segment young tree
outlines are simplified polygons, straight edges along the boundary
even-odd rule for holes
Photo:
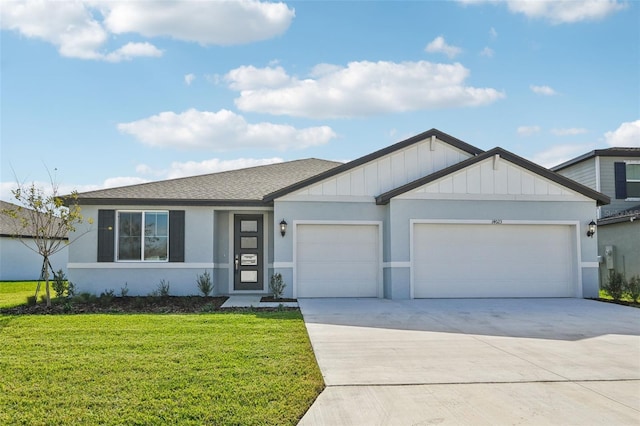
[[[47,192],[33,183],[28,186],[18,184],[18,188],[11,191],[14,198],[20,205],[14,207],[2,209],[0,213],[11,217],[14,227],[11,234],[28,248],[42,256],[43,262],[41,273],[45,283],[47,307],[51,306],[50,287],[49,283],[51,266],[49,261],[50,257],[81,236],[81,234],[72,241],[68,239],[68,233],[76,231],[76,225],[84,222],[78,202],[78,195],[76,191],[64,196],[59,193],[59,185],[51,178],[51,191]],[[87,223],[93,223],[90,218]]]

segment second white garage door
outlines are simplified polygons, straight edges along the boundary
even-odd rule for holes
[[[296,228],[296,275],[297,297],[378,297],[380,268],[380,238],[378,225],[298,224]]]
[[[514,297],[576,297],[575,233],[574,227],[566,225],[480,224],[414,224],[413,269],[414,298]]]

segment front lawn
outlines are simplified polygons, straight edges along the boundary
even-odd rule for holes
[[[26,303],[29,296],[34,296],[37,285],[37,281],[19,281],[17,282],[0,282],[0,308],[14,307]],[[45,294],[45,283],[41,282],[40,294]],[[55,295],[52,289],[50,288],[52,298]]]
[[[77,315],[3,315],[0,320],[0,424],[58,425],[69,424],[164,424],[277,425],[296,424],[324,387],[300,313],[296,311],[270,312],[249,312],[167,315],[148,314],[118,315],[93,314]]]

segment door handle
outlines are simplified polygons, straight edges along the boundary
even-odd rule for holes
[[[235,271],[238,271],[239,267],[239,257],[236,253],[235,258]]]

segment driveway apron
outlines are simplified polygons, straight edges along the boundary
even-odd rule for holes
[[[358,299],[300,299],[299,303],[317,360],[327,386],[301,421],[300,425],[529,424],[639,424],[640,414],[640,309],[581,299],[434,299],[412,300]]]

